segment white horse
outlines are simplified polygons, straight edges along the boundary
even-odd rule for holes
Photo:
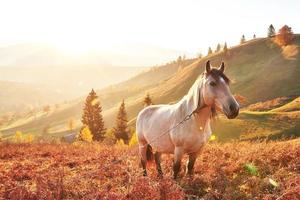
[[[137,134],[139,145],[139,151],[141,158],[141,162],[144,172],[144,176],[148,175],[146,169],[147,160],[153,158],[153,151],[159,177],[163,175],[160,163],[160,158],[162,153],[174,154],[174,164],[173,166],[174,176],[175,180],[180,170],[181,160],[184,154],[189,154],[189,159],[187,169],[187,174],[192,175],[195,161],[197,156],[204,145],[209,139],[211,135],[210,119],[217,106],[230,119],[235,118],[239,112],[239,105],[231,93],[229,87],[229,80],[224,73],[225,67],[223,61],[219,69],[213,68],[207,60],[205,72],[198,78],[185,96],[177,103],[173,105],[155,105],[144,108],[138,115],[136,125]]]

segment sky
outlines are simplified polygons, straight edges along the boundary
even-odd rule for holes
[[[255,33],[257,37],[266,37],[268,26],[272,23],[277,30],[285,24],[290,25],[295,33],[300,33],[300,1],[294,0],[277,1],[265,0],[253,0],[249,1],[241,0],[218,1],[214,0],[205,1],[199,0],[101,0],[94,1],[86,0],[79,1],[67,0],[10,0],[0,2],[0,45],[27,43],[47,43],[52,44],[66,52],[77,54],[94,49],[105,51],[111,51],[117,46],[129,51],[131,47],[139,46],[164,49],[186,53],[188,55],[195,55],[201,52],[205,55],[209,46],[214,49],[218,43],[228,42],[229,46],[238,44],[242,34],[251,39]]]

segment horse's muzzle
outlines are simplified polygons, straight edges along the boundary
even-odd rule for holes
[[[239,105],[237,103],[233,102],[230,105],[224,109],[223,107],[223,109],[224,113],[228,119],[233,119],[237,117],[239,113]]]
[[[239,113],[239,106],[234,105],[230,105],[229,108],[230,112],[227,114],[226,115],[228,119],[233,119],[237,117]]]

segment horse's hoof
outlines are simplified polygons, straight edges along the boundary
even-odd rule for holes
[[[190,178],[191,178],[195,175],[194,174],[193,172],[190,172],[186,173],[186,176]]]

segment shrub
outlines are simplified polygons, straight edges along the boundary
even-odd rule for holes
[[[137,145],[138,143],[137,135],[138,134],[134,133],[131,138],[129,143],[129,147],[130,145],[131,147]]]
[[[33,134],[24,134],[24,133],[20,131],[16,131],[15,135],[13,137],[13,142],[16,143],[32,143],[34,140],[35,139]]]
[[[105,136],[104,143],[107,144],[111,145],[116,143],[117,139],[115,137],[114,133],[114,129],[112,128],[109,129],[108,128],[105,134]]]
[[[93,141],[93,135],[92,135],[90,130],[88,126],[84,126],[80,132],[78,138],[80,141],[91,142]]]
[[[121,147],[126,146],[128,145],[125,145],[125,144],[123,140],[118,140],[116,143],[117,146],[123,146]]]
[[[15,136],[14,134],[13,141],[16,143],[22,143],[23,141],[23,133],[20,131],[16,131]]]
[[[35,138],[33,134],[26,134],[25,136],[24,134],[24,139],[23,139],[25,143],[32,143],[33,142]]]

